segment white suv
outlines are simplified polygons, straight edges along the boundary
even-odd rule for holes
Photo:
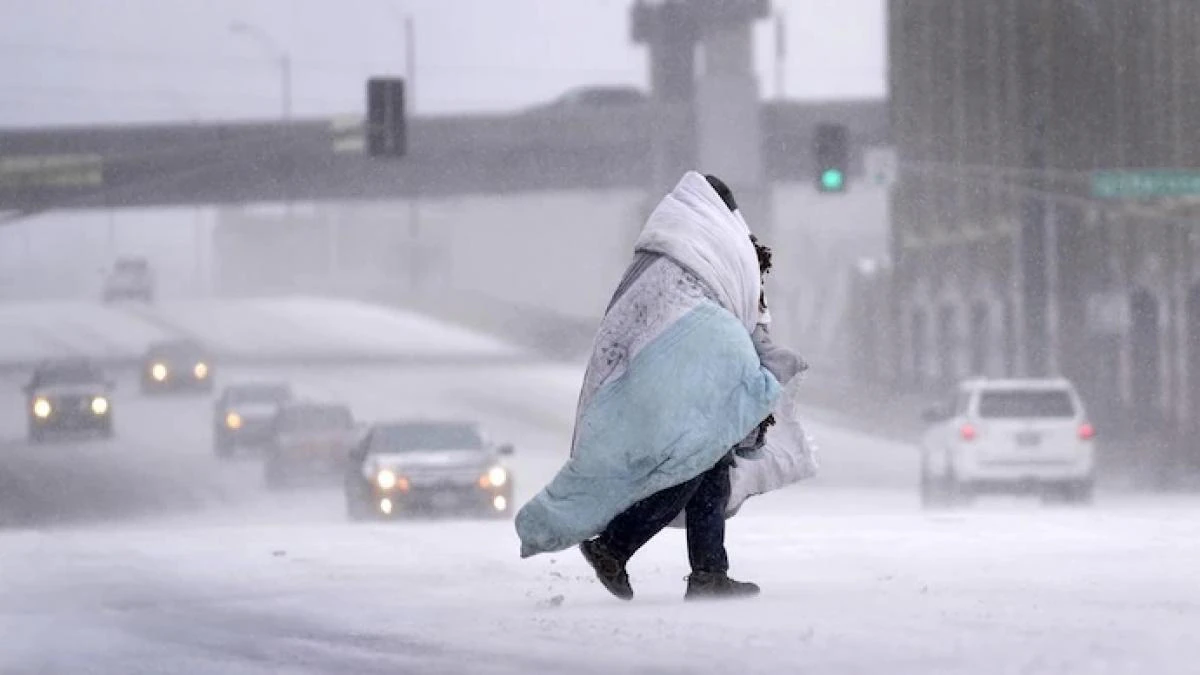
[[[982,492],[1037,492],[1045,499],[1084,503],[1092,499],[1094,480],[1094,429],[1088,421],[1082,401],[1071,383],[1062,379],[1028,379],[994,380],[981,379],[960,383],[952,399],[928,408],[922,418],[930,424],[921,441],[921,499],[924,506],[945,506],[969,500],[975,494]]]

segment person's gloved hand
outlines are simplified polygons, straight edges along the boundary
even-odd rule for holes
[[[808,369],[808,364],[792,350],[775,344],[771,338],[766,324],[758,324],[751,336],[756,351],[763,366],[774,375],[781,385],[785,385],[795,377]]]
[[[765,419],[744,439],[734,447],[734,452],[740,456],[745,457],[749,457],[759,450],[765,445],[767,430],[776,423],[775,416],[772,414]]]

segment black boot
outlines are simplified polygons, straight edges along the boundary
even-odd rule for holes
[[[729,598],[750,597],[758,595],[760,591],[759,586],[753,583],[736,581],[723,572],[693,572],[687,579],[687,589],[684,600],[718,599]]]
[[[625,562],[618,557],[597,539],[581,542],[579,548],[585,559],[595,571],[599,580],[609,592],[618,598],[625,600],[631,600],[634,594],[625,567]]]

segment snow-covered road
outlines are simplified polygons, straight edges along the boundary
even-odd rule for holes
[[[729,543],[734,575],[761,583],[765,594],[754,601],[687,605],[681,600],[686,563],[682,533],[667,531],[636,557],[630,568],[638,597],[628,605],[606,595],[575,552],[521,561],[511,523],[490,520],[348,524],[335,486],[272,495],[262,489],[254,460],[220,463],[210,455],[210,401],[185,397],[145,400],[123,385],[115,402],[119,435],[116,441],[25,447],[15,382],[0,382],[0,484],[50,492],[18,526],[0,532],[0,673],[790,673],[1195,673],[1200,662],[1200,498],[1101,494],[1094,509],[1050,508],[1030,502],[998,500],[949,514],[923,514],[915,501],[915,450],[830,424],[814,424],[825,471],[822,480],[752,501],[730,524]],[[236,369],[227,378],[286,377],[307,391],[347,399],[364,419],[427,414],[471,416],[519,448],[514,464],[519,499],[524,500],[556,470],[567,446],[580,373],[563,365],[478,365],[467,367]],[[119,508],[88,513],[99,493]]]

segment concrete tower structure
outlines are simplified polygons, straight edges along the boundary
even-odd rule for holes
[[[660,104],[682,104],[688,107],[693,143],[682,152],[664,147],[657,165],[656,187],[670,184],[684,169],[693,168],[718,175],[731,185],[752,228],[765,235],[771,219],[769,191],[764,170],[760,95],[753,59],[753,23],[771,15],[770,0],[638,0],[631,10],[632,40],[648,46],[651,90]]]

